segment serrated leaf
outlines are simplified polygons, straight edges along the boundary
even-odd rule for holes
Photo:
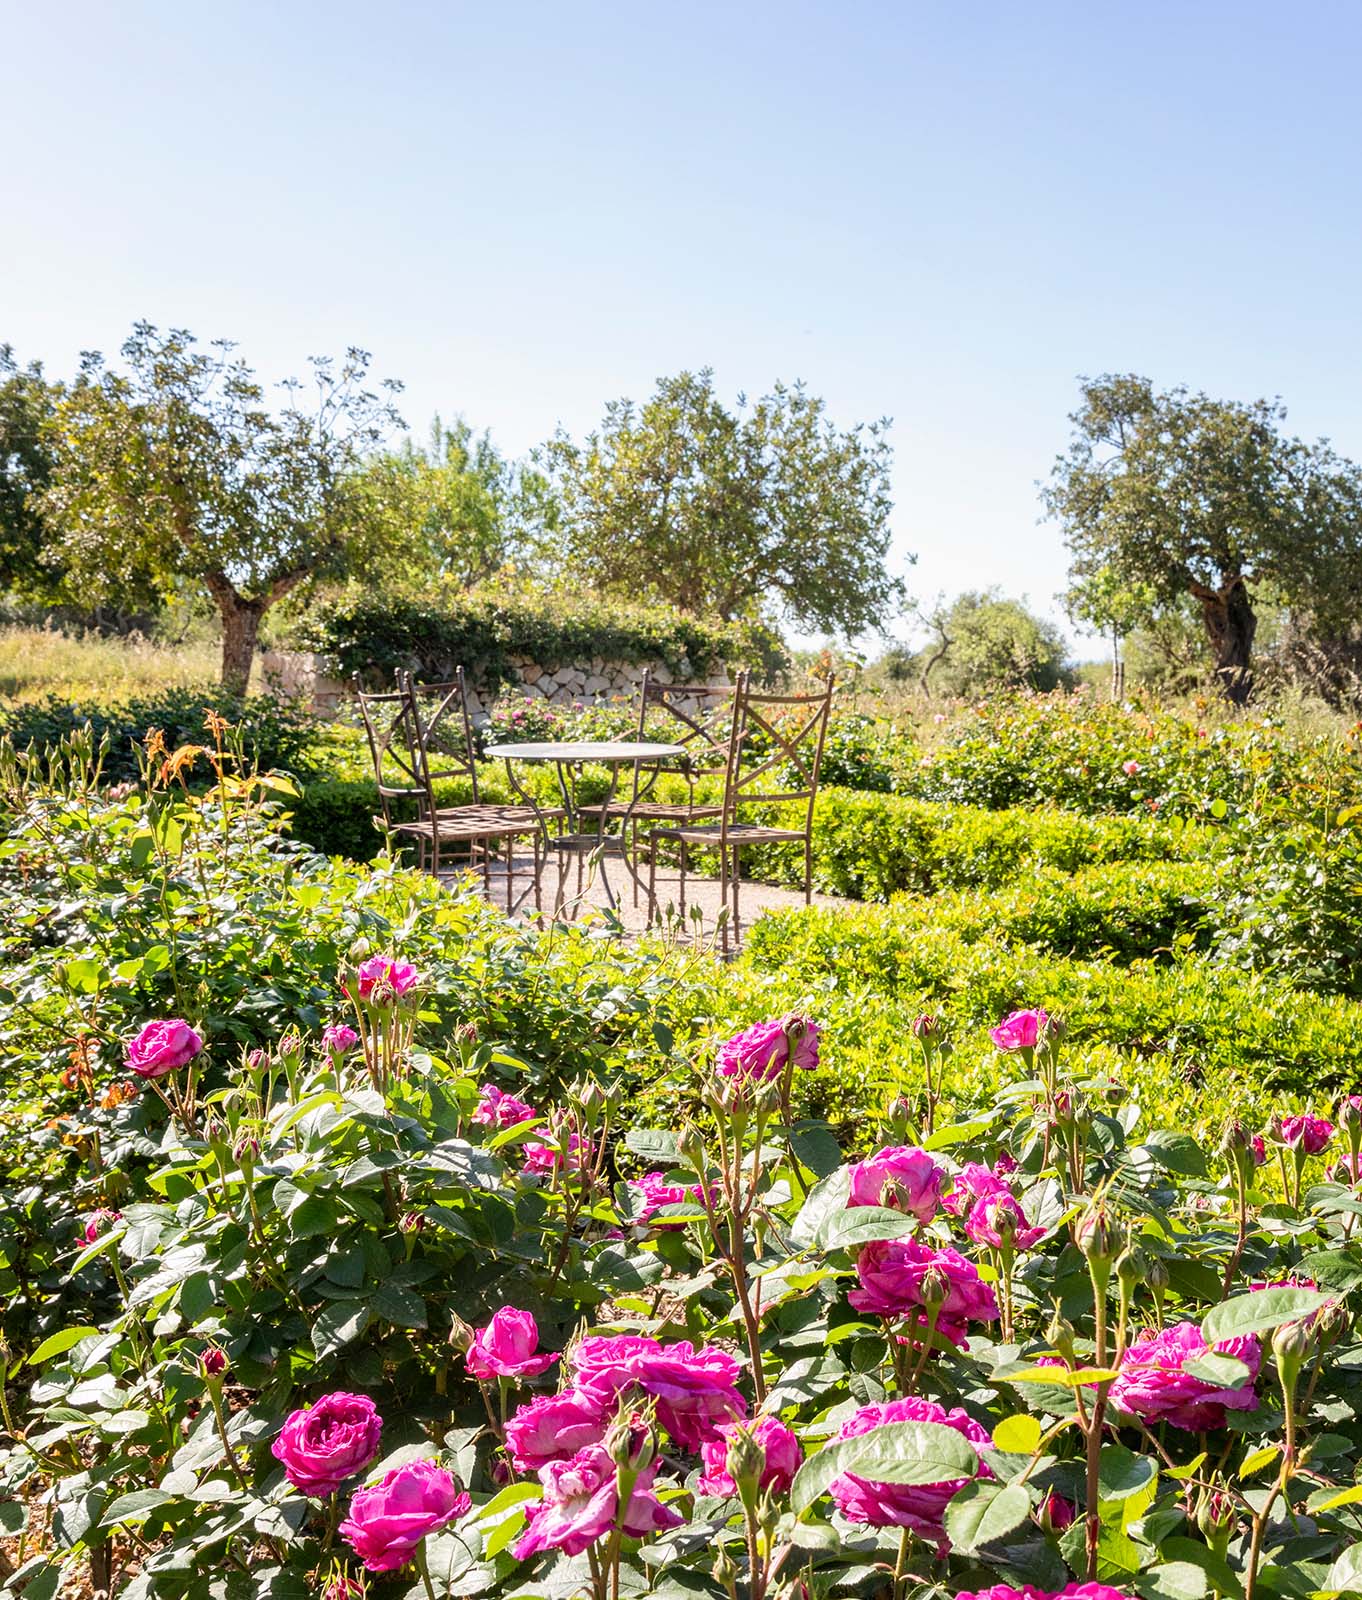
[[[41,1342],[37,1348],[28,1358],[28,1364],[33,1365],[40,1364],[71,1349],[83,1339],[100,1334],[100,1329],[88,1324],[60,1330]]]
[[[1029,1414],[1023,1413],[1010,1416],[998,1423],[993,1432],[993,1445],[995,1449],[1009,1454],[1030,1455],[1038,1448],[1042,1437],[1042,1426],[1037,1418]]]
[[[1280,1453],[1278,1445],[1267,1445],[1254,1450],[1246,1455],[1238,1470],[1239,1479],[1244,1479],[1254,1475],[1276,1459]]]
[[[972,1444],[956,1430],[939,1423],[913,1421],[885,1424],[857,1437],[830,1444],[806,1460],[795,1477],[790,1493],[792,1509],[798,1514],[811,1507],[835,1478],[850,1472],[871,1481],[899,1483],[934,1483],[974,1477],[980,1461]]]
[[[1029,1518],[1031,1509],[1030,1497],[1022,1486],[975,1480],[965,1485],[950,1501],[945,1512],[945,1530],[953,1547],[966,1553],[972,1553],[1000,1539]]]
[[[1290,1287],[1275,1287],[1240,1295],[1212,1307],[1203,1319],[1201,1326],[1202,1336],[1208,1345],[1251,1334],[1264,1332],[1311,1315],[1330,1302],[1332,1296],[1313,1290]]]

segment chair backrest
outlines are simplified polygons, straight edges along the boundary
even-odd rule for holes
[[[834,679],[830,674],[819,692],[799,694],[775,694],[753,690],[748,674],[739,679],[726,773],[721,831],[738,820],[740,809],[784,802],[805,802],[805,831],[810,827],[834,690]],[[778,782],[775,790],[767,786],[773,778]]]
[[[430,793],[430,804],[434,808],[434,784],[442,779],[461,778],[470,782],[474,803],[480,799],[473,729],[468,708],[465,674],[461,665],[452,680],[440,683],[417,683],[408,674],[403,681],[410,702],[415,734],[415,754],[418,776]]]
[[[419,810],[430,802],[430,786],[422,777],[422,760],[414,705],[400,673],[396,690],[377,693],[364,690],[357,674],[354,680],[355,693],[366,733],[384,820],[390,829],[394,823],[391,802],[397,799],[415,799]]]
[[[641,742],[651,737],[683,747],[685,754],[678,768],[693,791],[699,777],[724,774],[727,768],[738,684],[716,686],[663,683],[652,677],[651,669],[645,669],[641,684],[637,737]]]

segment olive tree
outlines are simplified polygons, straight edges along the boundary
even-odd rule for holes
[[[115,370],[93,351],[83,356],[79,377],[59,398],[48,426],[52,449],[51,477],[38,505],[62,563],[92,593],[120,591],[147,569],[157,574],[167,590],[185,579],[201,588],[219,611],[222,627],[222,683],[235,691],[245,690],[264,613],[306,579],[344,573],[363,537],[350,515],[345,486],[365,455],[401,422],[391,400],[399,385],[385,382],[378,395],[365,386],[370,356],[352,347],[340,361],[314,357],[310,385],[292,378],[281,385],[281,404],[270,406],[261,383],[225,340],[201,350],[190,333],[139,322],[122,348],[125,370]]]
[[[1324,440],[1311,445],[1283,433],[1284,409],[1279,401],[1225,402],[1180,387],[1160,393],[1143,377],[1111,375],[1082,381],[1082,404],[1072,416],[1073,437],[1042,493],[1047,512],[1062,525],[1073,559],[1071,581],[1075,592],[1090,595],[1102,585],[1121,595],[1148,594],[1150,615],[1191,598],[1198,606],[1217,678],[1227,699],[1242,705],[1251,693],[1256,594],[1267,592],[1282,604],[1306,609],[1320,618],[1355,607],[1362,572],[1362,524],[1357,467],[1336,455]]]
[[[827,418],[823,402],[800,385],[776,385],[769,395],[731,411],[716,396],[710,370],[661,379],[655,393],[640,407],[625,399],[609,404],[602,426],[579,444],[561,432],[538,453],[558,496],[560,521],[544,557],[599,592],[659,600],[688,613],[732,619],[745,615],[783,613],[809,631],[859,632],[880,625],[901,604],[903,585],[885,566],[891,540],[887,420],[842,431]]]

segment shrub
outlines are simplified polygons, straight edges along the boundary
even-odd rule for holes
[[[702,623],[670,609],[611,605],[591,596],[496,589],[402,592],[353,585],[319,599],[296,620],[289,642],[327,657],[343,677],[358,673],[389,681],[396,668],[407,668],[430,680],[447,680],[460,664],[476,686],[491,692],[511,678],[510,657],[521,656],[546,667],[588,662],[595,658],[631,661],[662,659],[678,674],[700,678],[724,664],[753,664],[768,674],[783,669],[786,659],[778,638],[759,627]]]

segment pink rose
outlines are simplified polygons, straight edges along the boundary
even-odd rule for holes
[[[819,1026],[809,1019],[792,1013],[781,1018],[751,1025],[723,1043],[719,1049],[718,1072],[724,1076],[770,1081],[779,1077],[788,1064],[805,1069],[817,1067],[819,1058]]]
[[[367,1466],[377,1454],[383,1423],[369,1397],[343,1392],[334,1392],[319,1399],[313,1406],[292,1412],[272,1445],[272,1454],[284,1465],[287,1480],[300,1492],[320,1499],[336,1491],[343,1482]]]
[[[622,1519],[619,1515],[618,1470],[603,1445],[593,1443],[566,1460],[549,1462],[538,1471],[544,1493],[542,1501],[530,1510],[527,1525],[513,1549],[516,1560],[524,1560],[546,1549],[559,1549],[569,1555],[580,1555],[619,1524],[628,1535],[642,1537],[683,1525],[685,1518],[662,1505],[651,1490],[659,1464],[653,1460],[637,1474]]]
[[[107,1225],[122,1218],[121,1211],[105,1208],[99,1208],[88,1215],[83,1232],[83,1240],[87,1245],[95,1242],[105,1230]]]
[[[131,1072],[144,1079],[158,1079],[191,1061],[203,1048],[203,1039],[189,1024],[180,1018],[147,1022],[127,1046],[126,1059]]]
[[[1142,769],[1139,761],[1134,759],[1129,759],[1122,764],[1122,770],[1125,775],[1132,777],[1136,776]]]
[[[527,1174],[551,1174],[566,1164],[569,1169],[579,1171],[585,1170],[594,1158],[594,1146],[592,1142],[573,1132],[566,1138],[566,1154],[558,1148],[541,1142],[527,1142],[522,1149],[522,1171]]]
[[[943,1513],[950,1500],[970,1479],[964,1478],[933,1483],[897,1484],[867,1480],[849,1472],[834,1479],[830,1486],[831,1495],[847,1520],[875,1525],[905,1527],[930,1540],[943,1540]],[[980,1452],[992,1445],[990,1434],[958,1407],[948,1412],[934,1401],[913,1397],[863,1407],[844,1423],[835,1441],[862,1436],[883,1425],[907,1421],[929,1422],[947,1426],[962,1434]],[[975,1477],[989,1477],[993,1475],[981,1460]]]
[[[1250,1140],[1250,1147],[1255,1167],[1260,1167],[1267,1162],[1267,1152],[1264,1138],[1261,1133],[1255,1133]]]
[[[1050,1020],[1044,1009],[1038,1009],[1020,1010],[1011,1014],[990,1031],[990,1038],[998,1049],[1005,1052],[1034,1048],[1038,1042],[1041,1032]]]
[[[407,994],[418,982],[418,973],[412,965],[387,956],[374,956],[362,963],[356,970],[356,985],[359,998],[378,1005],[391,1003]]]
[[[957,1346],[966,1349],[967,1322],[996,1320],[999,1313],[993,1289],[981,1281],[976,1266],[952,1248],[935,1249],[910,1239],[872,1241],[858,1252],[856,1268],[861,1287],[848,1295],[849,1302],[855,1309],[890,1319],[908,1316],[915,1327],[928,1327],[929,1319],[925,1308],[929,1298],[939,1305],[935,1329]]]
[[[717,1438],[720,1424],[746,1417],[746,1403],[735,1387],[742,1372],[739,1362],[730,1353],[713,1346],[695,1347],[684,1340],[667,1346],[654,1339],[640,1336],[598,1337],[583,1338],[571,1352],[571,1363],[581,1379],[592,1386],[602,1384],[617,1392],[635,1385],[657,1401],[657,1420],[678,1446],[696,1452],[705,1441]]]
[[[636,1221],[640,1224],[648,1223],[657,1211],[666,1206],[683,1204],[693,1200],[698,1204],[702,1202],[703,1186],[668,1183],[660,1170],[645,1174],[641,1179],[629,1180],[629,1187],[637,1193],[640,1202]],[[675,1231],[684,1227],[686,1223],[662,1221],[654,1224],[658,1231]]]
[[[1019,1589],[1000,1584],[978,1591],[959,1592],[954,1600],[1133,1600],[1132,1594],[1097,1582],[1073,1582],[1056,1592],[1044,1591],[1029,1585]]]
[[[1334,1131],[1333,1123],[1308,1115],[1298,1115],[1283,1119],[1281,1129],[1282,1140],[1290,1149],[1302,1151],[1306,1155],[1318,1154],[1326,1147]]]
[[[616,1408],[615,1391],[606,1384],[580,1382],[561,1393],[537,1397],[510,1417],[506,1426],[506,1443],[514,1466],[519,1473],[536,1470],[553,1460],[568,1457],[587,1446],[601,1441]]]
[[[554,1353],[536,1354],[539,1338],[536,1321],[531,1313],[510,1307],[502,1307],[495,1313],[487,1327],[476,1332],[466,1358],[467,1369],[473,1377],[486,1380],[497,1377],[526,1378],[541,1374],[559,1358]]]
[[[499,1129],[505,1129],[534,1118],[536,1114],[531,1106],[489,1083],[482,1086],[480,1101],[471,1118],[475,1123]]]
[[[205,1378],[218,1378],[225,1375],[229,1365],[226,1353],[218,1346],[209,1344],[200,1354],[200,1371]]]
[[[1075,1504],[1052,1490],[1043,1503],[1041,1513],[1042,1525],[1056,1533],[1061,1533],[1073,1524],[1077,1514]]]
[[[978,1163],[967,1163],[952,1179],[952,1188],[943,1201],[946,1210],[957,1217],[964,1217],[975,1202],[989,1195],[1011,1195],[1011,1190],[1006,1181],[993,1170]]]
[[[1198,1324],[1175,1324],[1130,1345],[1125,1351],[1109,1394],[1112,1406],[1150,1424],[1163,1420],[1193,1433],[1224,1427],[1227,1409],[1255,1410],[1259,1403],[1252,1384],[1261,1363],[1260,1340],[1255,1336],[1241,1336],[1216,1343],[1214,1351],[1236,1358],[1248,1368],[1248,1379],[1240,1386],[1222,1387],[1184,1372],[1186,1363],[1208,1352]]]
[[[775,1415],[763,1415],[750,1424],[724,1423],[718,1427],[718,1437],[703,1444],[701,1451],[704,1471],[697,1484],[700,1494],[718,1497],[729,1497],[738,1493],[737,1486],[728,1470],[727,1455],[731,1441],[744,1426],[761,1449],[763,1462],[758,1482],[759,1491],[773,1490],[782,1493],[788,1489],[803,1460],[801,1447],[794,1432]]]
[[[989,1193],[978,1199],[971,1208],[965,1221],[965,1232],[973,1241],[995,1249],[1012,1248],[1018,1250],[1028,1250],[1045,1237],[1047,1229],[1029,1224],[1019,1203],[1011,1193]]]
[[[360,1042],[358,1033],[345,1023],[334,1023],[327,1026],[322,1035],[322,1049],[331,1056],[347,1053],[355,1048]]]
[[[376,1484],[357,1490],[351,1500],[348,1514],[338,1530],[371,1572],[394,1571],[408,1564],[425,1537],[467,1513],[471,1507],[470,1495],[460,1492],[451,1474],[428,1459],[416,1459],[386,1473]]]
[[[883,1205],[912,1214],[925,1224],[931,1221],[939,1208],[945,1172],[926,1152],[916,1147],[887,1147],[850,1167],[850,1188],[848,1206]]]

